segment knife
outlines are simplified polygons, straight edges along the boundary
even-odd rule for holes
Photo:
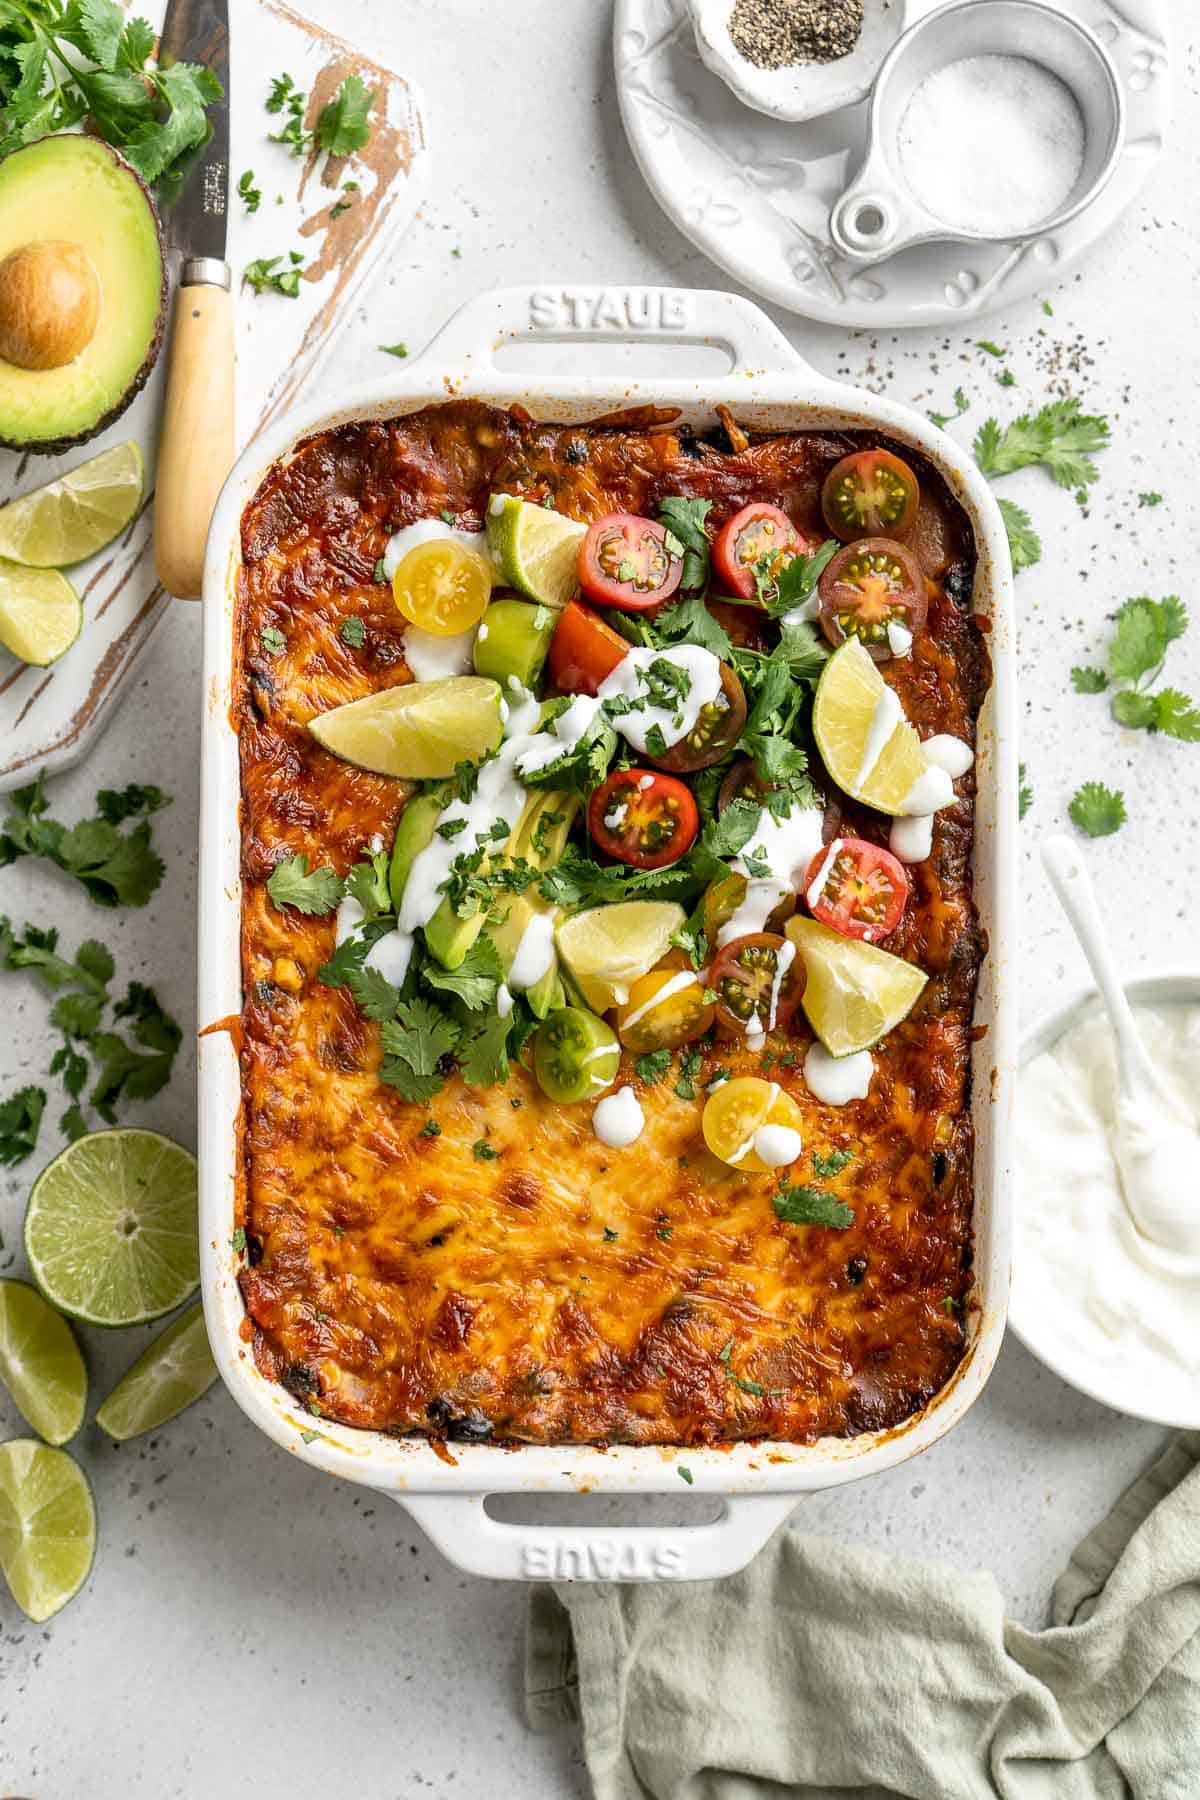
[[[200,595],[205,545],[216,497],[234,461],[234,355],[231,272],[225,259],[229,186],[229,33],[227,0],[170,0],[160,40],[160,64],[188,61],[206,64],[221,82],[225,98],[209,106],[210,137],[195,155],[167,217],[166,245],[182,254],[168,364],[166,396],[158,457],[154,513],[154,556],[157,575],[165,590],[180,598]]]

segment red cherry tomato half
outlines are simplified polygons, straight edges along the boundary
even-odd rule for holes
[[[588,806],[588,828],[593,841],[611,857],[641,869],[658,869],[675,861],[685,854],[698,835],[699,819],[696,801],[683,781],[664,773],[633,768],[612,773],[591,795]]]
[[[786,1030],[803,997],[806,983],[805,964],[788,940],[778,934],[765,932],[734,938],[719,951],[710,968],[709,984],[717,996],[716,1020],[719,1033],[726,1038],[742,1038],[755,1021],[762,1031]]]
[[[743,508],[722,527],[713,545],[712,560],[721,584],[728,591],[751,601],[757,597],[755,566],[765,557],[770,559],[770,572],[777,577],[781,562],[787,562],[803,545],[799,532],[781,508],[767,503],[756,503]]]
[[[890,935],[902,917],[909,893],[909,881],[904,867],[889,851],[861,839],[850,837],[835,840],[813,858],[806,875],[803,894],[815,919],[845,936],[874,943]]]
[[[616,513],[605,516],[591,524],[580,546],[578,566],[579,583],[585,595],[594,602],[636,612],[657,606],[674,592],[682,576],[682,557],[667,549],[665,526],[633,514]]]
[[[560,612],[551,642],[548,657],[548,671],[555,686],[561,693],[583,693],[594,696],[602,683],[628,654],[629,644],[594,612],[577,601],[571,601]]]
[[[729,665],[721,664],[721,689],[715,698],[702,708],[691,731],[662,754],[648,758],[658,767],[676,774],[694,772],[721,761],[741,737],[747,715],[746,699],[740,680]]]
[[[852,453],[833,465],[823,485],[821,501],[823,515],[831,532],[844,542],[881,533],[903,537],[913,525],[919,502],[919,488],[916,476],[906,463],[889,451],[878,449]]]
[[[823,571],[818,583],[820,623],[827,639],[835,646],[855,635],[877,663],[899,654],[907,653],[908,645],[888,631],[893,625],[915,638],[925,629],[928,602],[924,578],[915,558],[903,545],[886,538],[866,538],[841,548]]]

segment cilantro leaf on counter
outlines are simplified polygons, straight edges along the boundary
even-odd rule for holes
[[[953,398],[955,405],[955,412],[947,414],[929,410],[926,415],[936,426],[943,429],[952,421],[963,415],[969,410],[970,402],[961,386],[954,390]]]
[[[30,1085],[16,1091],[0,1104],[0,1166],[11,1167],[27,1158],[36,1147],[42,1117],[46,1102],[46,1095],[43,1089]]]
[[[1153,508],[1163,503],[1164,496],[1160,493],[1155,491],[1145,491],[1137,493],[1139,507]]]
[[[366,145],[370,135],[368,116],[377,96],[367,89],[359,76],[353,74],[343,79],[335,95],[319,112],[316,127],[316,136],[319,147],[333,156],[346,156]]]
[[[1007,349],[999,346],[995,342],[988,340],[976,340],[976,346],[989,355],[996,358],[1004,358],[1008,353]]]
[[[1098,781],[1091,781],[1080,787],[1070,801],[1068,812],[1073,823],[1087,835],[1094,838],[1111,835],[1121,828],[1127,817],[1123,795],[1119,790],[1113,791]]]
[[[981,470],[988,476],[1003,475],[1028,466],[1044,466],[1055,482],[1069,489],[1088,485],[1099,476],[1093,455],[1109,445],[1109,422],[1101,416],[1084,414],[1077,398],[1052,400],[1034,413],[1024,413],[1002,429],[994,418],[988,418],[980,428],[974,442],[974,455]]]
[[[1142,595],[1125,601],[1116,614],[1116,629],[1107,652],[1108,673],[1092,666],[1074,666],[1070,675],[1076,692],[1095,695],[1107,690],[1110,681],[1119,685],[1109,701],[1114,721],[1128,729],[1145,729],[1186,742],[1200,742],[1200,712],[1188,696],[1174,687],[1153,691],[1151,685],[1162,672],[1169,645],[1184,634],[1188,625],[1187,610],[1175,595],[1158,601]]]
[[[114,1032],[96,1033],[90,1040],[90,1048],[98,1063],[98,1076],[89,1099],[105,1122],[116,1122],[115,1106],[119,1100],[149,1100],[166,1087],[182,1037],[178,1024],[161,1006],[153,990],[141,983],[131,982],[125,998],[114,1006],[114,1018],[130,1020],[131,1035],[140,1049],[134,1048]]]
[[[290,298],[298,298],[301,270],[297,263],[304,260],[295,253],[291,253],[290,258],[291,267],[279,268],[282,258],[279,254],[266,258],[255,259],[246,265],[242,272],[242,280],[258,294],[269,291],[273,291]],[[266,647],[267,629],[262,635]]]
[[[172,804],[171,798],[155,785],[131,783],[119,790],[103,789],[98,791],[95,798],[97,814],[111,824],[118,825],[129,819],[150,815]]]
[[[1018,770],[1019,785],[1018,790],[1018,809],[1019,819],[1023,819],[1033,806],[1034,800],[1033,790],[1027,779],[1025,765],[1020,762]]]
[[[33,785],[13,792],[11,796],[13,811],[4,818],[0,832],[0,868],[26,855],[45,858],[80,882],[95,903],[107,907],[144,905],[159,886],[165,868],[151,841],[151,826],[144,816],[129,832],[122,832],[113,818],[130,818],[166,803],[160,789],[132,787],[122,791],[103,790],[96,796],[100,814],[68,828],[50,817],[41,774]]]
[[[773,1209],[777,1217],[785,1223],[797,1225],[818,1225],[841,1229],[847,1228],[854,1220],[854,1210],[832,1194],[803,1185],[781,1189],[773,1197]]]
[[[253,214],[259,210],[262,197],[261,190],[254,185],[254,172],[246,169],[240,177],[237,184],[237,193],[244,203],[247,213]]]
[[[463,960],[454,970],[446,969],[431,959],[427,960],[421,972],[423,981],[434,990],[455,995],[470,1012],[482,1011],[492,1006],[503,978],[503,969],[494,942],[482,935],[473,944]]]
[[[713,503],[707,499],[672,496],[661,501],[658,510],[658,520],[677,541],[683,552],[683,566],[680,585],[685,592],[701,592],[707,587],[710,573],[710,547],[705,525]]]
[[[1017,503],[1003,497],[998,497],[998,504],[1005,527],[1014,573],[1035,565],[1041,560],[1042,544],[1027,511]]]
[[[380,351],[400,359],[406,359],[409,353],[406,343],[401,341],[388,345],[378,345]]]
[[[305,155],[313,140],[313,134],[304,129],[304,120],[308,97],[306,93],[297,87],[287,72],[273,79],[268,97],[264,104],[268,113],[283,116],[284,122],[279,132],[268,134],[271,141],[285,144],[290,147],[293,156]]]
[[[322,865],[310,870],[307,854],[302,852],[277,862],[267,882],[267,891],[274,905],[281,910],[288,905],[307,916],[322,916],[331,912],[338,906],[343,894],[343,883],[332,868]]]

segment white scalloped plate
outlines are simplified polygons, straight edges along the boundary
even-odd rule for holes
[[[1136,195],[1162,149],[1170,117],[1171,56],[1167,0],[1077,0],[1068,10],[1096,31],[1111,53],[1124,86],[1128,115],[1127,144],[1112,179],[1091,208],[1059,230],[1025,245],[925,244],[866,268],[845,262],[828,237],[828,211],[857,166],[865,140],[866,106],[859,105],[793,125],[752,112],[699,59],[685,0],[616,0],[613,55],[623,123],[642,173],[662,207],[686,236],[733,277],[777,304],[818,320],[850,327],[934,326],[955,323],[1036,291],[1055,279],[1105,233]],[[934,10],[933,0],[909,0],[908,22]]]

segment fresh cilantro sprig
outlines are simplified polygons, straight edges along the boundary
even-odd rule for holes
[[[333,869],[324,864],[310,870],[308,855],[302,852],[277,862],[267,882],[267,891],[274,905],[280,909],[289,906],[308,916],[323,916],[335,910],[343,897],[344,883]]]
[[[783,1222],[795,1225],[818,1225],[845,1230],[854,1220],[854,1210],[832,1194],[806,1185],[783,1188],[774,1194],[772,1203],[775,1214]]]
[[[954,391],[953,397],[955,406],[954,413],[942,413],[931,410],[926,414],[930,421],[943,430],[950,422],[962,416],[969,410],[970,402],[963,389],[960,385]]]
[[[713,503],[707,499],[672,496],[661,501],[657,517],[667,530],[667,548],[683,558],[680,586],[685,593],[702,593],[707,588],[710,575],[710,546],[705,527]]]
[[[1084,414],[1078,399],[1072,397],[1051,401],[1034,413],[1024,413],[1002,429],[994,418],[985,420],[974,440],[974,455],[981,470],[988,476],[1001,476],[1029,466],[1043,466],[1057,484],[1069,489],[1088,486],[1099,477],[1093,455],[1107,447],[1110,436],[1108,421],[1103,416]]]
[[[787,561],[780,570],[777,566],[778,559],[769,555],[763,558],[755,566],[756,595],[772,617],[779,618],[794,611],[813,596],[821,573],[841,547],[837,540],[827,539],[811,554],[800,552]]]
[[[367,88],[359,76],[353,74],[343,79],[335,95],[322,108],[317,118],[316,137],[319,147],[331,156],[344,157],[365,146],[370,136],[369,114],[377,96]]]
[[[45,1089],[30,1085],[16,1091],[0,1104],[0,1166],[12,1167],[24,1160],[36,1147],[46,1100]]]
[[[997,501],[1006,530],[1014,572],[1033,566],[1041,560],[1042,544],[1027,511],[1017,503],[1005,497],[999,497]]]
[[[123,790],[101,790],[96,797],[97,814],[69,827],[50,817],[41,774],[35,783],[11,794],[12,811],[0,822],[0,869],[27,855],[45,859],[78,881],[96,904],[106,907],[145,905],[161,882],[165,866],[153,846],[149,814],[169,803],[159,788],[131,785]],[[136,821],[128,831],[120,827],[131,820]]]
[[[1112,835],[1126,822],[1124,795],[1118,790],[1111,790],[1101,782],[1093,781],[1082,785],[1072,797],[1068,808],[1069,816],[1078,829],[1093,838]]]
[[[186,156],[206,140],[209,130],[206,108],[224,96],[221,84],[208,67],[181,61],[162,67],[153,58],[156,34],[143,18],[126,19],[116,0],[7,0],[0,13],[0,155],[49,133],[72,129],[88,119],[103,139],[120,150],[145,180],[152,183],[177,175]]]
[[[88,1130],[83,1098],[90,1077],[93,1083],[88,1100],[103,1121],[115,1123],[118,1103],[153,1098],[168,1082],[182,1037],[179,1026],[160,1004],[153,989],[139,982],[130,982],[123,1000],[113,1001],[109,988],[114,972],[113,958],[105,946],[91,939],[81,944],[72,959],[60,952],[57,931],[27,925],[21,938],[7,919],[0,919],[0,967],[9,972],[28,971],[55,997],[49,1021],[61,1037],[47,1071],[59,1078],[69,1103],[59,1125],[70,1139]],[[115,1028],[127,1024],[132,1043]],[[111,1020],[105,1029],[104,1014],[111,1007]]]
[[[1188,611],[1176,596],[1168,596],[1160,601],[1143,596],[1128,599],[1116,613],[1116,629],[1107,650],[1106,668],[1088,665],[1072,667],[1071,680],[1077,693],[1096,695],[1113,688],[1109,707],[1116,722],[1130,729],[1145,729],[1186,742],[1200,742],[1200,712],[1189,697],[1173,687],[1150,690],[1162,672],[1169,646],[1187,631]]]

